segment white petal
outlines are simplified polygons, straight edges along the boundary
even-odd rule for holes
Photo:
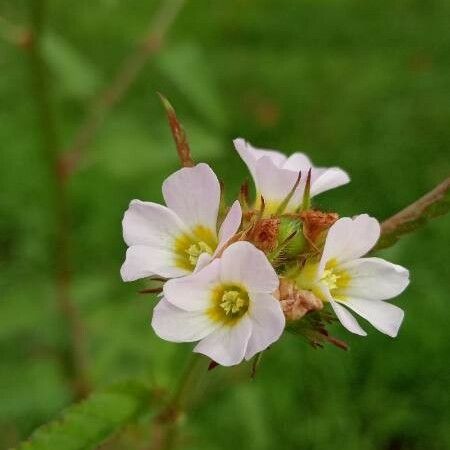
[[[160,338],[173,342],[192,342],[200,340],[214,332],[218,326],[205,314],[201,312],[191,312],[180,309],[170,303],[163,297],[153,310],[153,315],[151,324],[155,332]]]
[[[372,257],[373,258],[363,258],[354,260],[341,265],[340,269],[347,271],[350,277],[349,286],[341,293],[345,296],[361,298],[372,300],[385,300],[399,295],[409,285],[409,271],[403,267],[386,261],[384,259]]]
[[[139,200],[132,200],[128,209],[125,213],[122,223],[124,240],[128,246],[135,245],[146,245],[158,248],[171,248],[173,244],[173,240],[182,233],[184,229],[183,224],[175,213],[166,207],[152,202],[143,202]]]
[[[167,249],[147,246],[143,245],[133,245],[127,249],[125,261],[121,268],[121,274],[123,281],[127,282],[151,276],[156,274],[168,278],[179,277],[189,274],[186,270],[176,267],[173,261],[173,255],[171,251]]]
[[[213,260],[213,256],[208,253],[205,252],[205,253],[200,254],[197,260],[197,262],[194,270],[193,273],[195,273],[199,271],[205,267]]]
[[[391,337],[396,337],[404,317],[404,311],[400,308],[388,302],[377,300],[369,300],[358,298],[350,298],[344,302],[344,304],[369,322],[379,331],[388,335]]]
[[[264,156],[258,160],[255,166],[255,175],[254,179],[256,187],[257,193],[264,198],[266,205],[270,207],[270,203],[281,203],[293,188],[298,178],[298,173],[290,170],[278,168],[269,157]],[[296,190],[300,191],[300,187]],[[298,197],[297,193],[296,200]]]
[[[328,260],[334,259],[341,263],[353,260],[362,256],[372,249],[379,237],[380,233],[380,226],[377,220],[365,214],[362,214],[353,219],[347,218],[342,218],[335,222],[328,231],[320,265],[320,273]]]
[[[294,171],[298,173],[300,170],[305,177],[308,171],[312,166],[312,163],[308,157],[308,156],[302,153],[297,152],[288,157],[287,161],[283,164],[282,168]]]
[[[246,350],[245,359],[249,360],[257,353],[261,352],[274,342],[278,340],[282,334],[285,326],[285,318],[279,302],[271,294],[258,293],[250,296],[251,303],[248,314],[252,322],[252,333]]]
[[[219,364],[223,366],[230,366],[238,364],[243,360],[247,347],[248,342],[252,331],[252,323],[248,316],[245,315],[233,326],[224,325],[200,341],[194,349],[194,352],[201,353],[206,355]]]
[[[346,172],[339,168],[328,168],[330,169],[322,170],[320,174],[315,175],[313,169],[311,188],[311,196],[313,197],[321,193],[346,184],[350,181],[350,177]]]
[[[175,212],[188,227],[192,228],[198,225],[203,225],[216,233],[217,218],[220,200],[220,185],[216,176],[210,167],[206,164],[201,163],[193,167],[180,169],[165,180],[163,184],[163,195],[167,206]]]
[[[279,280],[276,273],[263,252],[258,249],[251,243],[245,241],[241,241],[231,244],[224,252],[220,259],[221,263],[221,278],[223,283],[234,283],[243,284],[248,291],[252,293],[264,292],[272,294],[278,288]]]
[[[166,299],[171,303],[179,308],[189,311],[207,310],[211,305],[211,292],[214,287],[220,283],[220,273],[219,275],[220,260],[216,259],[205,267],[191,275],[180,278],[167,281],[163,288]]]
[[[360,326],[358,322],[350,312],[338,303],[333,300],[330,300],[330,303],[336,315],[341,323],[347,330],[351,332],[362,336],[366,336],[367,334]]]
[[[238,200],[236,200],[231,207],[220,228],[219,233],[219,242],[218,249],[224,244],[232,237],[236,234],[240,226],[242,218],[242,210],[240,204]]]
[[[235,148],[238,152],[241,157],[246,164],[249,170],[253,177],[255,177],[255,165],[258,160],[264,156],[269,157],[275,165],[275,166],[280,167],[287,159],[285,155],[277,151],[268,149],[261,149],[253,147],[250,143],[241,138],[238,138],[233,141]]]

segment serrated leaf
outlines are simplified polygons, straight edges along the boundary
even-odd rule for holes
[[[413,232],[426,225],[432,219],[444,215],[450,211],[450,178],[447,178],[433,190],[405,209],[384,222],[382,226],[381,236],[374,250],[386,249],[392,246],[404,235]]]
[[[152,392],[146,385],[136,381],[130,381],[114,385],[100,392],[92,394],[88,399],[79,404],[70,407],[63,413],[62,417],[40,428],[34,432],[29,440],[21,444],[16,450],[90,450],[95,448],[106,439],[121,429],[139,416],[150,409]]]

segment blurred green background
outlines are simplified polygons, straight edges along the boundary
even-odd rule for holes
[[[450,138],[450,1],[446,0],[229,0],[225,2],[187,0],[160,51],[149,60],[123,101],[111,112],[91,145],[82,166],[69,184],[73,278],[71,293],[80,310],[89,344],[89,374],[97,388],[133,375],[151,379],[159,386],[170,387],[178,377],[191,347],[159,341],[148,324],[155,298],[136,294],[143,283],[123,284],[118,273],[126,250],[121,235],[121,218],[131,198],[161,201],[160,184],[179,164],[156,90],[170,98],[189,135],[194,158],[209,163],[226,183],[228,200],[233,200],[247,172],[232,148],[231,138],[242,136],[259,146],[308,153],[316,164],[341,166],[351,174],[352,184],[320,196],[315,205],[349,215],[366,212],[383,219],[415,200],[448,175]],[[411,269],[412,284],[397,302],[407,313],[399,338],[392,340],[364,324],[370,335],[361,339],[334,325],[333,333],[350,344],[348,353],[331,347],[315,351],[297,337],[287,335],[265,355],[255,381],[247,380],[248,369],[217,369],[210,375],[220,387],[203,396],[185,423],[184,446],[190,449],[292,449],[405,450],[450,448],[450,421],[448,356],[450,352],[448,235],[450,218],[439,219],[418,233],[404,238],[396,247],[380,255]],[[60,354],[67,344],[67,332],[55,306],[54,281],[55,224],[51,176],[42,149],[42,130],[37,119],[28,52],[2,39],[0,45],[0,448],[5,450],[30,434],[33,429],[54,417],[72,400]],[[111,80],[120,63],[144,34],[161,2],[136,0],[50,1],[43,51],[49,71],[59,136],[64,147],[69,145],[90,101]],[[8,33],[4,20],[27,28],[31,0],[0,0],[2,36]],[[116,442],[107,448],[149,448]]]

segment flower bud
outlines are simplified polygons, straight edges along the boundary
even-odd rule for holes
[[[323,302],[310,291],[297,289],[294,281],[284,278],[280,278],[280,283],[278,293],[279,300],[286,318],[289,321],[293,321],[298,320],[304,316],[308,312],[323,309]]]
[[[278,230],[278,234],[277,238],[279,247],[282,247],[282,252],[285,259],[297,258],[307,245],[303,234],[302,223],[297,217],[284,216],[280,218],[280,224]]]

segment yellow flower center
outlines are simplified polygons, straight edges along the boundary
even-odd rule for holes
[[[175,248],[175,264],[181,268],[191,272],[196,266],[199,256],[203,253],[213,254],[218,244],[216,235],[212,230],[200,225],[192,229],[190,233],[187,233],[177,237],[174,244]]]
[[[213,251],[209,245],[203,241],[200,241],[200,242],[190,245],[188,249],[184,251],[187,253],[189,261],[194,268],[197,264],[198,258],[202,253],[207,253],[211,255]]]
[[[225,311],[226,315],[230,315],[237,314],[246,304],[246,300],[240,296],[242,294],[238,291],[234,290],[229,290],[224,292],[222,296],[222,301],[220,305]]]
[[[335,290],[338,286],[338,282],[341,277],[341,275],[339,275],[328,269],[325,269],[323,275],[321,279],[328,287],[330,291]]]
[[[323,291],[323,284],[329,289],[331,296],[335,299],[342,300],[346,300],[346,289],[350,283],[351,277],[347,271],[340,269],[336,260],[329,260],[326,265],[323,273],[320,279],[318,279],[317,274],[319,263],[307,263],[302,269],[296,279],[296,283],[299,288],[312,291],[315,295],[323,301],[327,300]]]
[[[350,276],[348,272],[339,268],[336,260],[331,260],[327,262],[321,280],[322,282],[326,284],[331,294],[334,299],[343,300],[346,298],[345,291],[350,281]]]
[[[243,287],[235,285],[227,285],[221,284],[213,290],[211,298],[211,307],[208,311],[210,318],[215,321],[228,325],[233,325],[248,311],[249,305],[249,297],[247,291]]]

